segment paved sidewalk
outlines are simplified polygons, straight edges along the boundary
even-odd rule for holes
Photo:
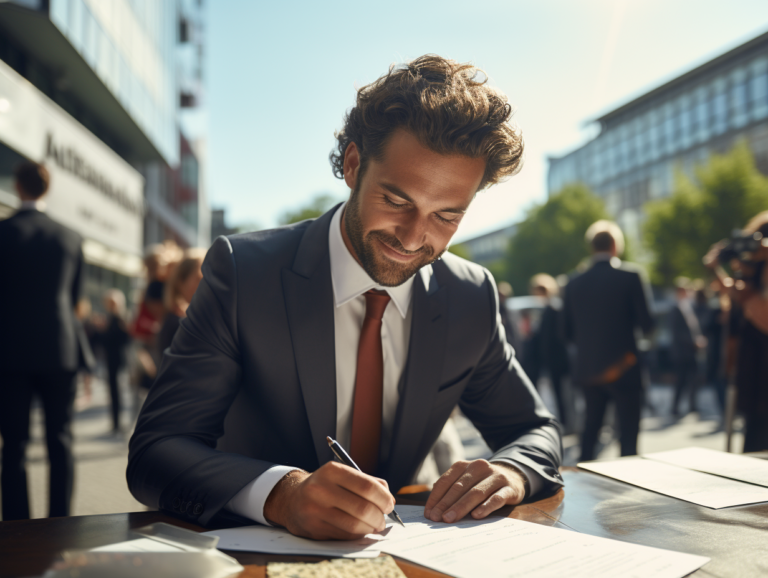
[[[94,379],[91,405],[77,412],[74,424],[76,467],[75,490],[72,513],[78,515],[139,511],[147,509],[132,497],[126,486],[125,475],[129,431],[117,437],[111,434],[107,387],[103,381]],[[668,386],[653,386],[650,391],[649,399],[657,415],[646,409],[642,424],[639,446],[641,452],[659,451],[690,446],[697,446],[723,450],[725,446],[725,433],[717,430],[718,422],[714,396],[710,390],[704,390],[699,393],[700,414],[691,414],[677,421],[667,418],[672,398],[672,388]],[[32,436],[28,456],[28,473],[33,518],[44,517],[47,513],[47,465],[40,411],[35,409]],[[488,449],[477,432],[463,417],[458,420],[459,431],[469,459],[488,456]],[[610,426],[605,426],[600,439],[604,446],[599,459],[618,457],[619,451]],[[565,465],[574,465],[578,456],[578,438],[574,433],[564,437]],[[123,382],[123,423],[126,428],[132,421],[132,394]],[[545,383],[542,387],[542,397],[549,407],[554,407],[552,394]],[[734,451],[740,451],[743,443],[741,433],[734,435]]]
[[[654,385],[649,388],[647,407],[643,409],[638,447],[639,453],[649,453],[693,446],[726,451],[726,435],[719,423],[720,417],[714,390],[707,388],[700,389],[697,396],[698,413],[690,413],[679,419],[671,418],[671,412],[674,390],[672,385]],[[490,452],[479,434],[464,417],[460,417],[457,424],[469,459],[489,456]],[[620,456],[620,448],[613,429],[611,411],[609,406],[604,426],[601,430],[599,460],[613,459]],[[579,455],[579,435],[567,432],[563,439],[564,453],[564,465],[576,465]],[[731,452],[740,453],[743,447],[742,420],[737,418],[734,424]],[[544,381],[540,393],[547,407],[554,412],[556,405],[552,391]],[[583,401],[577,398],[573,401],[576,407],[575,413],[583,413]]]
[[[102,379],[93,379],[91,404],[77,411],[73,424],[74,450],[76,464],[72,515],[84,515],[139,511],[148,509],[134,499],[128,490],[125,478],[127,459],[128,424],[131,424],[133,399],[127,383],[122,383],[122,398],[123,404],[122,423],[126,432],[117,436],[111,433],[112,425],[110,416],[108,387]],[[47,517],[48,501],[48,474],[42,414],[38,408],[33,413],[32,437],[28,452],[27,468],[32,518]],[[83,398],[79,397],[76,407],[81,405]]]

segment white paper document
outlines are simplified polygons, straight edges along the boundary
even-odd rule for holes
[[[768,501],[768,488],[753,485],[675,466],[653,460],[636,457],[626,457],[611,461],[578,463],[578,467],[669,496],[713,509],[764,502]]]
[[[626,578],[682,578],[707,563],[709,558],[626,543],[512,519],[495,517],[479,521],[470,519],[454,524],[435,523],[423,518],[423,507],[398,506],[398,512],[406,524],[406,528],[394,526],[379,546],[382,551],[434,569],[457,578],[511,578],[515,577],[538,578],[612,578],[619,576]]]
[[[641,457],[693,470],[708,473],[723,477],[768,487],[768,460],[761,459],[704,448],[694,447],[645,454]]]
[[[210,531],[203,534],[219,537],[218,548],[223,550],[246,551],[280,554],[325,556],[355,558],[376,558],[380,553],[379,542],[373,538],[365,538],[353,541],[315,541],[291,535],[287,530],[259,525]]]

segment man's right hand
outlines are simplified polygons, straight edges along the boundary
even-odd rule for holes
[[[264,504],[264,516],[270,523],[287,528],[292,534],[318,540],[334,539],[345,540],[357,539],[367,534],[383,530],[386,525],[384,516],[393,510],[395,503],[385,480],[373,477],[336,462],[328,462],[312,474],[301,470],[295,470],[286,475],[272,490]]]

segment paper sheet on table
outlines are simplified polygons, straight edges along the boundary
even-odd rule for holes
[[[240,573],[244,569],[236,560],[214,548],[203,550],[179,543],[174,545],[147,538],[140,538],[91,549],[89,552],[114,556],[111,560],[99,556],[89,568],[77,567],[81,576],[102,576],[109,575],[115,578],[134,578],[151,575],[216,578],[224,578]],[[75,575],[67,571],[61,575],[70,576]]]
[[[432,568],[458,578],[512,578],[516,577],[537,578],[614,578],[619,575],[625,578],[681,578],[704,565],[709,558],[626,543],[512,519],[496,517],[480,521],[467,520],[454,524],[435,523],[423,518],[423,507],[398,506],[398,512],[406,524],[406,528],[394,527],[380,545],[382,551]]]
[[[713,509],[757,503],[768,501],[768,488],[753,485],[638,457],[626,457],[611,461],[578,463],[578,467],[669,496]]]
[[[768,487],[768,460],[761,459],[704,448],[693,447],[646,454],[642,456],[644,458],[723,477]]]
[[[259,525],[236,528],[210,531],[203,534],[219,537],[218,548],[224,550],[247,551],[280,554],[328,556],[354,558],[374,558],[380,554],[379,543],[376,539],[368,537],[353,541],[315,541],[291,535],[287,530]]]

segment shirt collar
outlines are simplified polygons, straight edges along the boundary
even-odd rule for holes
[[[19,210],[36,210],[42,212],[44,212],[46,208],[46,204],[45,201],[37,199],[39,200],[29,200],[21,201],[19,208]]]
[[[621,260],[617,257],[608,252],[596,252],[591,257],[592,264],[594,265],[601,262],[607,262],[614,268],[619,268],[621,265]]]
[[[365,271],[348,250],[344,242],[341,231],[341,218],[346,206],[346,201],[337,210],[332,218],[329,233],[329,245],[331,268],[331,273],[336,307],[339,307],[371,289],[384,290],[389,294],[401,316],[405,318],[409,308],[412,295],[414,279],[418,276],[428,290],[433,271],[431,265],[424,266],[414,275],[397,287],[383,287],[377,284]]]

